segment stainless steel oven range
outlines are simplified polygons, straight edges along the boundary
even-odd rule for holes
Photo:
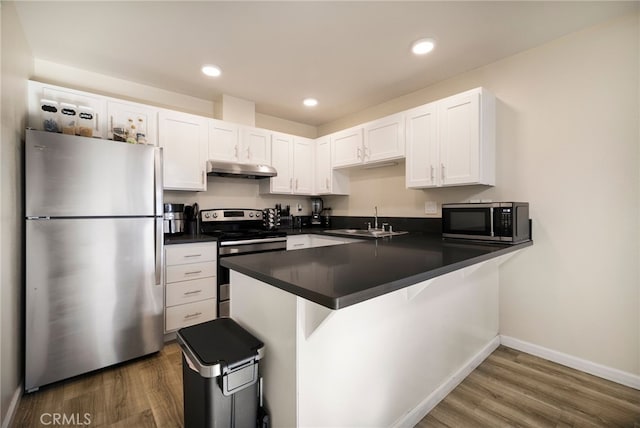
[[[201,233],[217,237],[218,241],[217,274],[218,317],[228,317],[230,313],[230,286],[229,269],[221,266],[220,262],[223,258],[241,255],[271,251],[286,251],[286,233],[275,230],[268,230],[263,221],[264,215],[262,210],[254,209],[226,209],[206,209],[200,211]]]

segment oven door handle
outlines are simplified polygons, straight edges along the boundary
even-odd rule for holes
[[[228,241],[224,241],[220,242],[220,247],[236,245],[253,244],[263,243],[276,242],[286,242],[286,237],[279,237],[278,238],[274,238],[252,239],[248,240]]]

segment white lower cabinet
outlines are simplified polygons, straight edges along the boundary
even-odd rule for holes
[[[292,235],[287,237],[287,251],[292,250],[297,250],[307,248],[313,248],[327,246],[338,245],[362,241],[357,239],[323,235],[309,234],[305,234],[303,235]]]
[[[211,320],[216,318],[216,292],[217,288],[216,279],[216,263],[217,245],[214,241],[210,243],[175,244],[165,247],[165,259],[166,263],[165,276],[165,332],[171,332],[184,327]]]
[[[311,235],[307,234],[303,235],[295,235],[287,236],[287,240],[286,249],[287,251],[292,250],[297,250],[311,247],[311,238],[310,240]]]
[[[204,300],[192,303],[166,308],[165,317],[165,332],[171,332],[186,327],[215,319],[216,317],[216,298]]]

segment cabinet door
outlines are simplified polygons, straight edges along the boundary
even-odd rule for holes
[[[166,266],[170,266],[183,264],[204,262],[209,261],[216,261],[217,245],[214,241],[210,243],[197,243],[187,244],[169,245],[165,246],[165,262]]]
[[[326,194],[331,193],[331,183],[330,176],[332,171],[331,164],[331,146],[329,137],[316,140],[315,165],[316,163],[315,176],[315,194]]]
[[[242,129],[241,140],[241,148],[239,162],[271,165],[271,155],[270,132],[266,130],[255,128],[246,127]]]
[[[218,120],[212,119],[209,122],[208,158],[214,160],[233,162],[239,160],[239,130],[237,125]]]
[[[332,167],[335,168],[359,165],[363,162],[363,152],[362,148],[363,142],[363,131],[361,127],[356,127],[339,132],[331,136],[332,152]]]
[[[206,175],[205,166],[208,141],[208,124],[206,118],[173,111],[163,110],[159,114],[159,144],[163,148],[164,170],[164,188],[168,190],[179,190],[202,191],[206,190]]]
[[[294,189],[294,193],[298,194],[309,195],[313,194],[313,179],[314,175],[313,158],[313,145],[312,140],[299,137],[295,137],[293,144],[293,167]]]
[[[147,144],[153,145],[157,145],[157,118],[158,110],[150,107],[134,103],[124,103],[109,101],[107,105],[108,124],[107,135],[107,139],[113,139],[113,127],[120,127],[126,130],[128,123],[133,123],[136,127],[137,131],[145,134]]]
[[[271,165],[277,170],[277,176],[270,179],[270,193],[292,193],[294,187],[293,168],[293,154],[292,150],[293,144],[293,136],[282,134],[273,134],[271,143],[272,159]]]
[[[480,91],[469,91],[439,101],[438,121],[439,125],[440,155],[440,178],[443,186],[454,185],[471,184],[479,182],[480,164]]]
[[[439,164],[439,151],[437,137],[437,112],[436,105],[432,103],[411,110],[406,113],[406,188],[417,188],[434,187],[439,184],[438,178]]]
[[[197,324],[212,320],[216,318],[216,299],[208,299],[191,303],[174,306],[166,308],[165,315],[165,332],[173,331],[178,329]]]
[[[287,239],[286,249],[287,251],[291,250],[295,250],[307,248],[311,248],[311,236],[307,234],[303,235],[296,235],[288,236]]]
[[[389,116],[369,123],[364,126],[364,158],[365,162],[376,162],[403,158],[405,155],[405,134],[404,113]]]
[[[44,99],[73,104],[79,107],[84,106],[93,110],[93,137],[106,138],[106,98],[101,96],[33,81],[29,81],[28,87],[29,95],[29,126],[42,131],[43,125],[40,107],[40,100]]]

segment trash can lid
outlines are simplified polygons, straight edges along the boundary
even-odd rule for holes
[[[177,331],[178,341],[189,350],[198,359],[200,364],[204,366],[212,366],[216,365],[225,366],[249,359],[255,356],[261,357],[261,350],[264,344],[230,318],[219,318],[214,320],[181,329]]]

